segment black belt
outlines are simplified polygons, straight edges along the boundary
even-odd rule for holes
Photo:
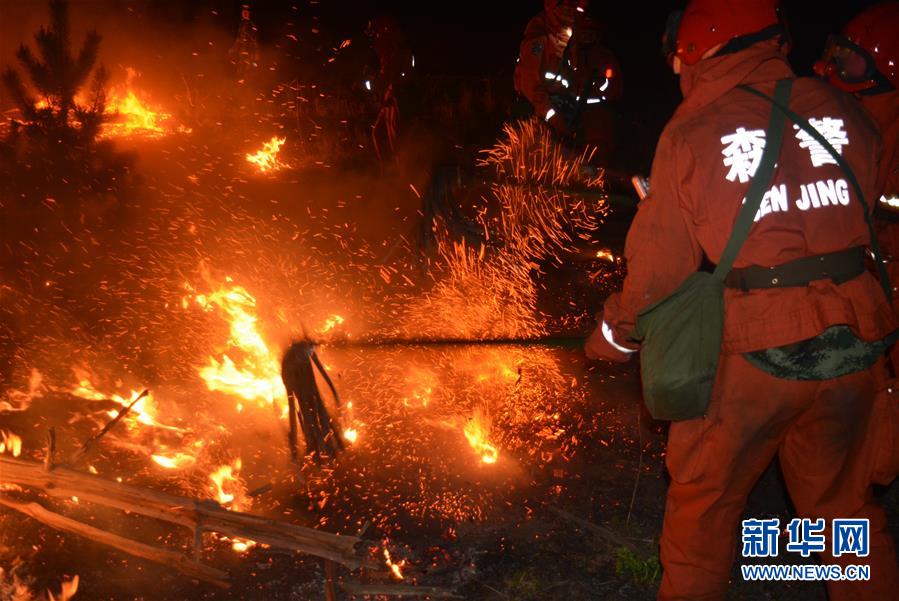
[[[841,284],[862,274],[866,269],[864,247],[856,246],[845,250],[800,258],[774,267],[753,266],[731,270],[725,280],[725,285],[730,288],[737,288],[745,291],[756,289],[806,286],[811,282],[817,280],[830,279],[836,284]]]

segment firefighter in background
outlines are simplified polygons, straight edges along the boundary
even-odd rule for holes
[[[576,13],[572,37],[565,50],[562,70],[571,82],[570,94],[574,94],[574,140],[577,147],[588,145],[597,149],[597,155],[593,158],[600,164],[606,164],[614,149],[616,113],[613,108],[623,91],[622,80],[618,60],[610,50],[600,43],[600,34],[598,23],[585,13]]]
[[[250,17],[250,8],[249,4],[243,4],[241,11],[241,21],[236,39],[229,52],[229,57],[237,72],[238,77],[242,80],[258,66],[260,56],[258,40],[258,28]]]
[[[515,71],[515,90],[529,102],[536,116],[544,120],[563,140],[582,143],[611,137],[595,131],[604,122],[602,118],[583,119],[589,112],[595,117],[600,114],[592,105],[608,101],[621,93],[617,83],[618,65],[611,53],[599,44],[596,26],[588,17],[589,3],[585,0],[546,0],[542,11],[530,21],[525,29]],[[586,121],[594,131],[583,128]]]
[[[372,142],[379,161],[383,160],[382,142],[390,156],[395,157],[395,144],[399,124],[400,108],[398,98],[401,94],[403,85],[411,76],[415,64],[414,57],[402,33],[401,27],[395,17],[379,16],[370,20],[366,28],[366,34],[369,39],[374,59],[366,70],[364,82],[365,89],[376,96],[377,114],[372,127]]]
[[[879,199],[875,211],[881,251],[888,262],[888,271],[895,291],[899,281],[899,2],[892,1],[876,5],[860,13],[845,26],[840,34],[829,37],[822,59],[815,66],[815,71],[839,89],[854,94],[879,127],[884,143],[884,149],[879,171],[880,193],[870,200]],[[878,456],[873,479],[880,484],[889,484],[899,472],[899,400],[885,394],[880,400],[882,404],[877,407],[879,418],[871,422],[879,431],[872,437],[879,441]],[[899,375],[899,344],[890,352],[894,375]],[[894,294],[894,307],[899,308],[899,294]]]
[[[664,571],[659,599],[724,600],[735,559],[741,515],[752,487],[776,455],[799,518],[824,519],[822,564],[869,564],[871,581],[827,581],[830,601],[849,599],[895,600],[899,591],[899,569],[883,509],[870,499],[870,456],[865,437],[876,391],[886,377],[884,353],[898,320],[875,277],[867,270],[862,249],[871,240],[858,199],[848,187],[845,203],[810,203],[813,187],[846,178],[834,160],[787,123],[767,207],[764,203],[726,281],[723,342],[712,396],[705,417],[671,423],[665,460],[671,477],[659,550]],[[777,80],[794,77],[785,58],[786,34],[777,0],[691,0],[679,19],[672,20],[673,62],[684,98],[661,135],[654,158],[649,197],[641,203],[626,240],[627,275],[621,291],[606,300],[601,325],[586,343],[589,358],[625,361],[639,348],[629,340],[638,312],[673,292],[704,260],[718,262],[761,155],[771,104],[735,86],[748,85],[770,96]],[[875,197],[880,141],[878,131],[855,102],[818,79],[796,79],[789,104],[798,114],[834,126],[826,134],[852,168],[866,196]],[[831,524],[837,518],[869,519],[869,556],[833,555]],[[778,544],[780,530],[775,523],[773,541]]]

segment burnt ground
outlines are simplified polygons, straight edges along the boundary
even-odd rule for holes
[[[386,537],[395,558],[405,558],[406,581],[449,589],[468,600],[562,601],[652,599],[659,579],[657,545],[665,499],[664,424],[652,422],[641,408],[637,366],[590,365],[576,348],[549,353],[572,388],[546,403],[559,414],[552,424],[566,437],[506,440],[499,477],[483,469],[459,469],[450,455],[458,450],[439,440],[415,440],[417,423],[407,415],[393,422],[406,439],[431,450],[408,460],[415,470],[363,450],[349,452],[334,468],[347,484],[363,486],[367,494],[336,496],[322,507],[318,489],[302,486],[285,470],[286,452],[279,431],[231,421],[231,445],[241,448],[249,489],[271,482],[273,490],[261,496],[253,511],[332,531],[354,532],[364,520],[376,522],[366,534],[375,547]],[[162,276],[173,263],[188,275],[201,257],[219,259],[219,266],[260,286],[273,283],[267,272],[296,285],[288,294],[332,286],[292,266],[292,254],[255,256],[254,249],[278,244],[283,236],[324,241],[315,248],[337,282],[353,277],[328,263],[348,254],[341,241],[358,243],[347,252],[376,262],[388,253],[399,236],[413,236],[420,202],[412,189],[426,190],[430,174],[404,162],[397,168],[318,166],[262,178],[248,171],[241,158],[248,141],[226,136],[200,144],[185,138],[137,144],[144,181],[115,231],[96,231],[85,261],[52,262],[49,292],[32,291],[50,311],[36,325],[47,330],[43,336],[21,335],[29,352],[6,355],[8,374],[42,353],[54,358],[41,369],[69,369],[58,357],[68,351],[84,360],[113,356],[129,381],[154,382],[193,374],[192,357],[180,353],[199,350],[171,341],[182,333],[162,315],[146,319],[166,303],[177,303],[182,291],[165,291]],[[303,601],[323,598],[323,569],[316,559],[256,548],[240,554],[209,540],[204,560],[231,573],[232,587],[228,592],[188,580],[173,571],[111,551],[76,536],[63,534],[0,510],[0,561],[14,565],[35,591],[58,590],[59,582],[77,573],[81,581],[78,598],[121,600],[230,599]],[[552,323],[582,334],[616,276],[598,262],[567,258],[536,273],[541,309]],[[36,399],[27,413],[2,415],[2,426],[23,435],[27,455],[39,460],[47,425],[57,424],[69,446],[96,430],[95,421],[71,419],[79,413],[71,396]],[[464,512],[422,516],[395,508],[417,498],[416,486],[423,473],[437,484],[472,496]],[[190,544],[183,533],[65,503],[65,512],[180,549]],[[816,584],[751,584],[740,581],[736,565],[731,595],[735,599],[824,600],[823,586]],[[748,517],[791,516],[776,467],[770,468],[755,489],[745,513]],[[105,448],[96,462],[102,474],[128,474],[128,480],[150,486],[179,487],[112,448]],[[599,245],[620,252],[632,209],[620,195],[614,212],[597,236]],[[50,326],[62,311],[67,317],[62,332],[75,332],[78,345],[94,347],[91,352],[52,342],[59,329]],[[899,490],[882,491],[894,532],[899,531]],[[338,384],[365,379],[366,370],[337,369]],[[529,371],[528,349],[522,349],[524,383],[537,385]],[[188,249],[164,250],[171,239],[189,239]],[[25,271],[32,282],[44,282],[40,265]],[[367,576],[339,571],[341,579],[364,580]],[[337,285],[328,302],[345,296]],[[430,357],[422,350],[417,358],[426,364]]]
[[[427,523],[392,536],[392,544],[410,563],[405,572],[420,584],[455,590],[465,600],[549,601],[611,599],[630,600],[653,599],[658,580],[657,539],[663,513],[666,484],[663,462],[665,425],[652,423],[640,409],[635,367],[593,367],[585,382],[591,391],[591,403],[576,409],[580,414],[565,416],[571,420],[591,420],[591,412],[602,417],[608,428],[583,423],[590,436],[569,461],[529,470],[528,479],[506,495],[500,507],[484,507],[490,518],[453,523],[451,536],[438,534]],[[207,554],[206,561],[231,573],[232,589],[225,592],[189,580],[159,566],[110,551],[77,536],[62,534],[0,511],[3,526],[0,552],[5,561],[14,556],[22,558],[23,572],[32,578],[36,589],[51,588],[66,575],[78,574],[82,580],[78,598],[119,600],[226,599],[309,601],[323,599],[324,572],[318,560],[255,548],[240,556],[222,548]],[[793,598],[802,601],[825,600],[822,584],[756,584],[742,582],[735,568],[730,598],[744,600]],[[744,515],[748,517],[792,517],[775,465],[771,467],[754,490]],[[149,524],[133,529],[126,519],[105,521],[114,528],[133,530],[142,537],[160,537],[176,547],[187,543],[179,533],[165,535]],[[899,521],[899,495],[895,486],[889,491],[881,491],[894,532]],[[300,490],[283,497],[283,489],[277,493],[287,505],[301,510],[310,501]],[[356,581],[365,577],[340,570],[341,577]]]

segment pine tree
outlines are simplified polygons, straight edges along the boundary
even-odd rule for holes
[[[117,196],[134,184],[130,177],[133,156],[116,151],[112,141],[97,138],[105,117],[107,71],[101,66],[96,66],[101,40],[97,32],[91,31],[78,52],[73,52],[69,23],[69,0],[49,0],[51,23],[34,34],[35,50],[23,44],[16,54],[29,86],[17,70],[9,67],[0,77],[21,112],[21,121],[13,120],[9,136],[0,142],[0,196],[11,194],[19,198],[70,197],[69,206],[77,207],[86,192]]]
[[[28,90],[18,72],[12,68],[7,69],[2,76],[4,83],[21,111],[27,130],[57,144],[90,144],[96,137],[103,119],[105,108],[105,86],[107,74],[103,67],[94,68],[99,52],[101,37],[96,31],[91,31],[77,55],[73,54],[70,34],[68,0],[50,0],[51,25],[49,29],[42,27],[34,36],[39,57],[23,43],[16,55],[38,96],[33,96]],[[93,70],[93,76],[86,103],[80,104],[75,100],[78,93],[88,82]]]

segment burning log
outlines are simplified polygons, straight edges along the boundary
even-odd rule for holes
[[[380,564],[369,559],[355,549],[362,539],[351,535],[344,536],[276,521],[255,515],[226,510],[213,501],[192,499],[104,479],[98,476],[60,467],[48,471],[39,463],[17,459],[0,458],[0,481],[38,489],[51,497],[64,498],[77,497],[83,501],[149,517],[189,528],[196,536],[203,532],[217,532],[232,537],[251,540],[273,547],[302,552],[333,561],[350,569],[365,567],[379,568]]]
[[[289,440],[293,460],[297,460],[297,424],[298,420],[303,433],[307,454],[311,454],[316,461],[320,462],[323,456],[334,457],[343,447],[341,436],[327,410],[315,379],[316,369],[328,385],[338,407],[339,399],[333,383],[315,352],[313,344],[308,342],[296,342],[288,349],[282,361],[282,379],[288,396],[290,425]]]

